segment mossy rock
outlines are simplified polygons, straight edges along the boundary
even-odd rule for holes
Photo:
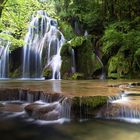
[[[134,74],[138,75],[135,77],[139,78],[137,77],[138,76],[140,76],[140,72],[139,74],[140,68],[140,61],[139,63],[140,57],[140,48],[138,48],[134,55],[133,68],[133,72]]]
[[[109,63],[108,72],[108,77],[113,78],[124,78],[128,76],[130,71],[131,65],[129,58],[126,58],[121,54],[114,56],[110,59]]]
[[[84,38],[81,43],[82,43],[81,46],[77,47],[74,49],[76,54],[76,61],[77,71],[78,73],[82,73],[84,74],[84,78],[87,79],[91,79],[92,76],[94,71],[94,67],[93,54],[93,47],[90,36],[89,38],[87,37],[85,38],[84,36]]]
[[[76,73],[73,74],[71,78],[73,80],[80,80],[84,79],[84,74],[76,72]]]
[[[72,61],[72,47],[68,44],[70,43],[66,43],[62,46],[61,53],[62,63],[61,67],[61,71],[62,79],[70,79],[72,75],[73,71],[72,73],[72,64],[73,66]]]
[[[72,74],[71,63],[71,58],[67,57],[62,57],[62,61],[61,70],[61,74],[63,79],[69,79],[70,78]]]
[[[94,36],[77,36],[70,41],[64,44],[61,50],[62,64],[61,68],[61,72],[62,78],[69,79],[92,79],[95,71],[100,70],[100,72],[103,66],[97,58],[94,52],[94,47],[92,43],[93,37]],[[76,72],[77,73],[73,74],[72,67],[72,50],[73,48],[75,53],[76,67]]]
[[[43,71],[43,77],[45,77],[45,79],[51,79],[52,77],[52,70],[49,68],[45,68]]]
[[[107,103],[108,97],[104,96],[86,96],[84,97],[73,97],[72,100],[72,118],[77,118],[84,119],[89,118],[87,119],[95,117],[97,114],[97,113],[101,107],[102,107]]]
[[[64,44],[61,49],[61,54],[62,58],[64,56],[71,56],[71,52],[72,48],[68,42]]]
[[[73,48],[81,46],[86,39],[86,37],[84,36],[78,36],[74,38],[70,41],[70,46],[74,47]]]
[[[9,73],[9,77],[12,78],[18,78],[22,76],[21,69],[20,67],[18,68],[14,71]]]

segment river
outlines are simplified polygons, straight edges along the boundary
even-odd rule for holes
[[[60,121],[52,121],[52,123],[45,123],[45,121],[41,121],[35,120],[26,116],[17,113],[13,114],[9,112],[0,111],[0,132],[2,140],[16,140],[14,139],[21,140],[29,139],[32,140],[40,140],[38,139],[45,140],[125,140],[127,137],[127,140],[140,140],[140,123],[131,123],[131,120],[129,123],[121,120],[105,119],[97,119],[95,118],[90,120],[68,121],[58,120]],[[139,82],[138,80],[102,80],[104,81],[98,80],[86,80],[88,81],[82,80],[78,81],[64,80],[47,80],[49,81],[43,80],[24,80],[18,79],[16,80],[9,79],[5,80],[0,80],[0,88],[18,88],[34,90],[41,91],[48,91],[53,93],[62,94],[68,96],[108,96],[115,96],[123,90],[128,91],[132,91],[139,94],[140,87],[131,87],[129,88],[125,85],[129,85],[130,83]],[[132,100],[134,102],[139,101],[139,96],[134,96]],[[117,84],[119,86],[113,86]]]

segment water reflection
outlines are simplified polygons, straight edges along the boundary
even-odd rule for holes
[[[33,90],[40,90],[49,92],[53,92],[62,93],[68,96],[87,96],[104,95],[108,96],[113,95],[117,95],[120,90],[123,90],[118,87],[112,88],[113,87],[108,87],[108,85],[113,84],[120,84],[132,82],[137,82],[137,80],[80,80],[76,81],[68,80],[32,80],[14,80],[10,79],[8,80],[0,80],[0,88],[8,88],[6,87],[12,88],[10,87],[19,88],[25,88]],[[132,88],[128,89],[126,90],[132,90]],[[140,88],[138,88],[137,91],[140,90]],[[134,87],[133,89],[135,90]]]
[[[53,91],[57,93],[62,93],[61,88],[61,81],[59,80],[51,80],[52,88]]]

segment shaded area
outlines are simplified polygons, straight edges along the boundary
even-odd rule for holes
[[[52,140],[79,140],[83,139],[88,140],[101,140],[105,139],[112,140],[118,140],[118,139],[122,140],[126,138],[129,140],[139,139],[140,135],[139,133],[140,129],[140,125],[134,125],[120,122],[108,121],[97,120],[79,123],[80,122],[75,123],[75,122],[70,123],[66,123],[62,125],[47,125],[43,126],[34,124],[33,123],[25,122],[21,120],[17,119],[11,119],[7,120],[1,120],[0,123],[1,123],[0,128],[1,138],[8,140],[8,139],[15,140],[21,139],[22,140],[30,139],[33,140],[40,140],[38,139],[47,140],[45,139]]]

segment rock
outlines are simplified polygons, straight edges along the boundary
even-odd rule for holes
[[[26,106],[25,109],[28,114],[32,117],[36,119],[50,120],[54,120],[54,119],[58,118],[58,117],[60,113],[59,111],[60,111],[58,108],[59,103],[55,102],[57,103],[46,104],[42,104],[34,103],[31,104]]]
[[[56,120],[60,118],[60,112],[59,112],[55,110],[52,111],[47,113],[43,116],[45,120]]]
[[[19,93],[19,89],[15,88],[1,88],[0,91],[0,101],[4,101],[13,100],[18,100],[19,96],[18,97]]]
[[[31,117],[33,112],[34,112],[39,108],[45,104],[32,103],[26,106],[24,107],[26,108],[24,108],[27,113],[28,113]]]
[[[72,111],[71,116],[74,119],[87,119],[95,117],[97,113],[103,106],[107,104],[108,97],[104,96],[97,96],[89,97],[91,96],[87,96],[83,97],[76,97],[72,98],[71,113]]]
[[[4,107],[5,106],[1,103],[0,102],[0,107]]]

